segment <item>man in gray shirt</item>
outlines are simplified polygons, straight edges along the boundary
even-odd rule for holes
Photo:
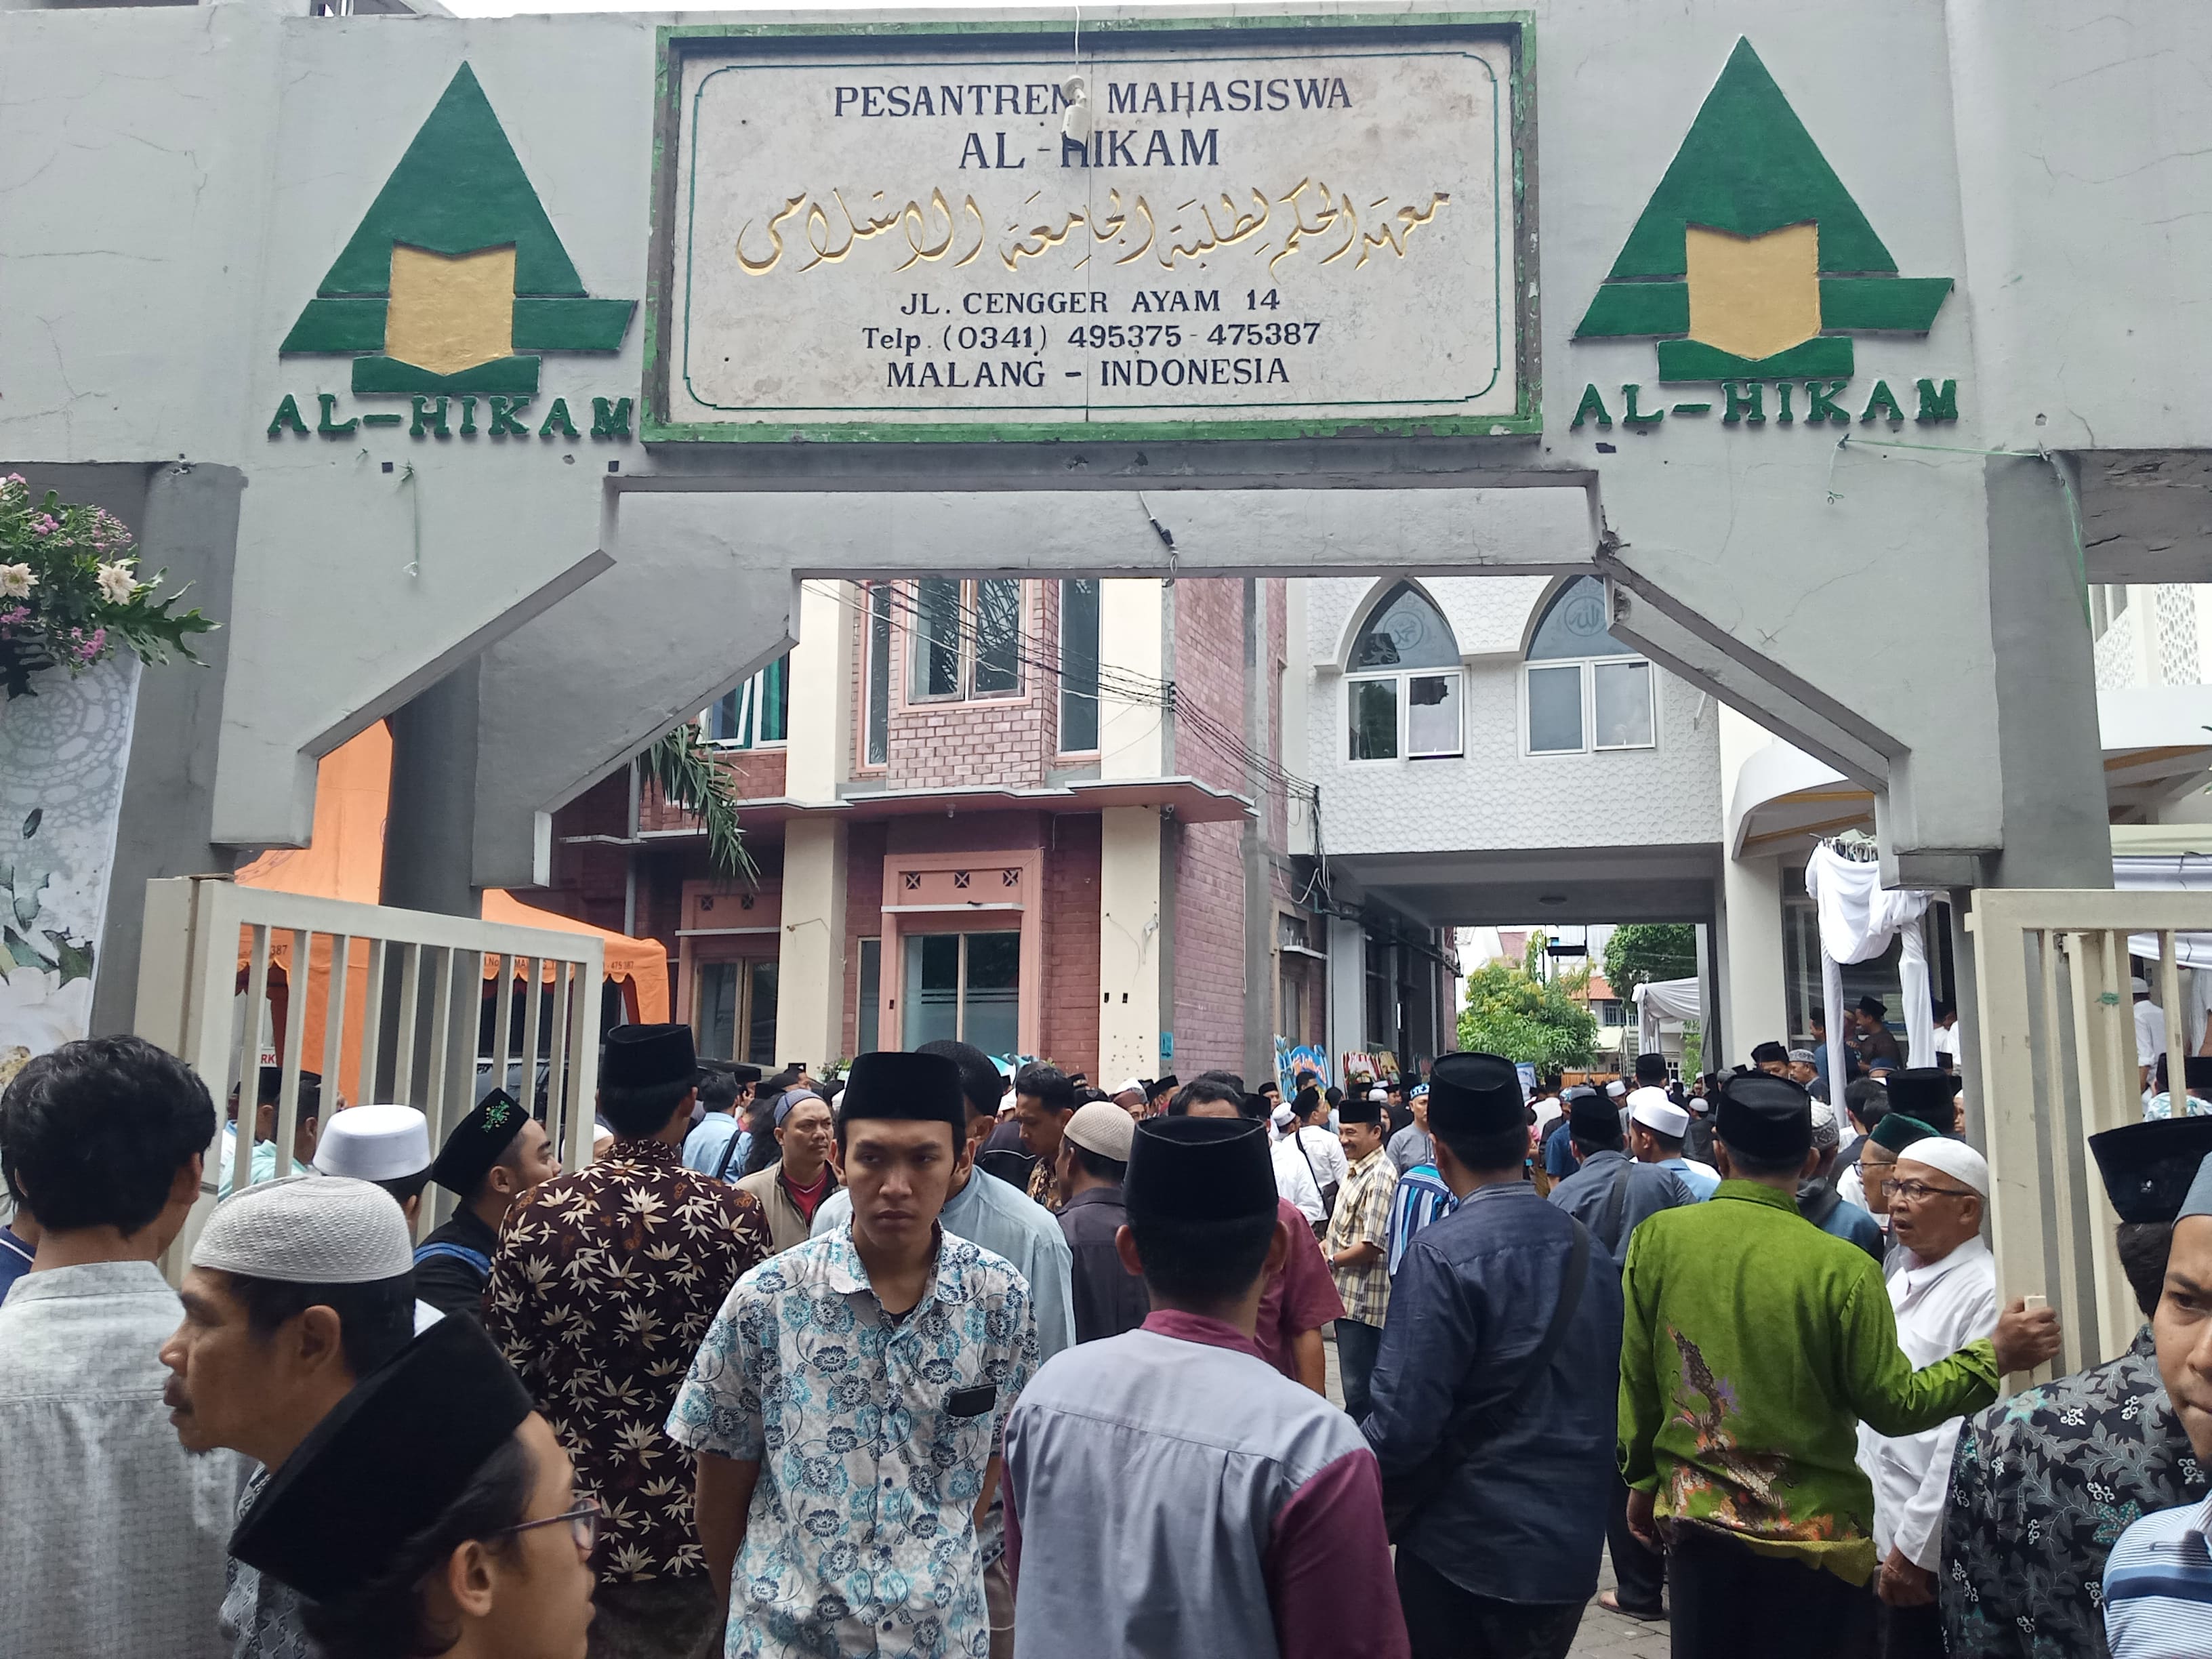
[[[1635,1163],[1626,1152],[1618,1107],[1603,1094],[1589,1087],[1577,1087],[1566,1093],[1571,1141],[1578,1168],[1552,1190],[1548,1200],[1583,1222],[1617,1262],[1625,1261],[1631,1236],[1638,1224],[1662,1210],[1695,1201],[1694,1195],[1675,1174],[1658,1165]]]
[[[1434,1162],[1433,1145],[1428,1132],[1428,1084],[1417,1084],[1407,1097],[1413,1121],[1391,1136],[1385,1148],[1393,1164],[1401,1174],[1417,1164]]]
[[[45,1229],[33,1267],[0,1304],[0,1543],[7,1650],[45,1659],[107,1659],[156,1653],[167,1659],[216,1659],[228,1650],[217,1627],[228,1540],[242,1471],[232,1453],[195,1458],[179,1444],[164,1408],[159,1349],[179,1321],[179,1302],[155,1263],[178,1237],[201,1189],[204,1154],[216,1133],[217,1118],[206,1085],[179,1060],[132,1036],[75,1042],[28,1062],[0,1097],[0,1168],[12,1200],[35,1212]]]

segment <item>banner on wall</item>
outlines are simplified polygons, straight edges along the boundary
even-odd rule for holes
[[[40,675],[36,692],[0,706],[0,1087],[31,1058],[88,1035],[96,956],[105,924],[141,666],[135,659],[123,654],[75,678],[54,671]]]
[[[1327,1052],[1317,1045],[1291,1045],[1279,1035],[1273,1039],[1278,1085],[1286,1100],[1295,1092],[1297,1077],[1301,1072],[1309,1071],[1317,1073],[1324,1088],[1332,1082]]]

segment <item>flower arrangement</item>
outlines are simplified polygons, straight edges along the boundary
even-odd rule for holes
[[[33,694],[32,675],[56,666],[77,675],[126,647],[143,662],[164,663],[172,651],[197,662],[187,639],[216,625],[196,610],[177,611],[183,591],[164,597],[159,593],[164,573],[141,579],[129,528],[102,508],[63,504],[52,490],[35,503],[22,476],[0,476],[0,681],[9,699]]]

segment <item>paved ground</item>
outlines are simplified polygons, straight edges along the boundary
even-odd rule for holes
[[[1647,1623],[1607,1612],[1593,1602],[1586,1612],[1570,1655],[1570,1659],[1670,1659],[1670,1635],[1666,1622]],[[1325,1342],[1328,1392],[1332,1400],[1341,1405],[1341,1394],[1334,1338]],[[1609,1559],[1601,1566],[1601,1591],[1614,1587]]]

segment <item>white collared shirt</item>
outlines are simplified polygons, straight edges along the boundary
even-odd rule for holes
[[[1954,1417],[1930,1430],[1902,1437],[1882,1437],[1860,1425],[1858,1462],[1872,1483],[1875,1498],[1874,1539],[1878,1556],[1885,1559],[1893,1546],[1923,1570],[1938,1570],[1942,1547],[1942,1524],[1954,1451],[1964,1418]],[[1887,1282],[1901,1350],[1915,1369],[1925,1366],[1993,1332],[1998,1315],[1994,1258],[1979,1237],[1970,1239],[1937,1261],[1924,1264],[1909,1251]]]

